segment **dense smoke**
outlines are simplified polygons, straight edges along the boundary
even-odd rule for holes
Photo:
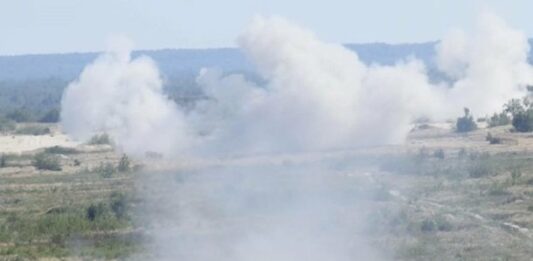
[[[533,84],[533,68],[528,62],[528,57],[530,46],[526,35],[519,31],[509,27],[503,20],[494,15],[486,13],[481,15],[478,19],[475,32],[469,34],[460,30],[454,31],[444,38],[437,48],[437,60],[439,68],[454,81],[450,87],[448,100],[450,105],[456,105],[452,112],[457,113],[461,106],[468,106],[479,115],[491,114],[501,109],[503,104],[512,98],[519,98],[525,96],[527,85]]]
[[[413,121],[422,117],[439,120],[458,117],[465,106],[481,116],[498,111],[508,99],[524,96],[528,84],[533,83],[531,66],[527,62],[529,45],[526,37],[493,15],[483,14],[474,32],[453,31],[437,45],[437,65],[450,81],[430,82],[425,65],[415,58],[409,58],[393,66],[369,65],[362,63],[356,54],[340,45],[321,42],[314,34],[280,18],[256,18],[239,39],[239,44],[254,64],[265,83],[261,84],[247,80],[244,76],[205,69],[200,72],[197,80],[208,99],[197,102],[192,110],[183,110],[163,94],[161,77],[154,62],[148,57],[130,59],[129,50],[118,47],[100,57],[85,69],[79,79],[69,85],[63,96],[61,122],[64,130],[74,138],[85,140],[95,133],[109,132],[119,148],[130,154],[140,156],[149,151],[161,153],[173,160],[178,152],[182,161],[186,157],[226,156],[321,151],[341,148],[398,143],[404,141]],[[288,166],[261,163],[244,166],[212,168],[201,164],[193,170],[182,169],[160,175],[151,172],[143,182],[149,207],[145,211],[153,231],[154,251],[160,260],[281,260],[375,260],[379,258],[370,249],[361,232],[365,227],[364,214],[372,208],[365,203],[364,193],[356,193],[368,185],[327,164]]]
[[[110,52],[102,55],[95,61],[86,67],[77,81],[71,83],[64,92],[62,100],[61,123],[64,131],[75,139],[86,140],[96,133],[109,133],[120,148],[131,154],[140,155],[148,151],[163,153],[172,155],[177,152],[177,148],[184,148],[189,142],[186,138],[187,128],[184,124],[183,115],[174,102],[165,97],[162,91],[162,82],[157,67],[149,57],[141,57],[131,61],[130,55],[129,44],[114,39]]]
[[[430,84],[424,63],[413,58],[398,62],[395,66],[364,65],[356,54],[340,45],[323,43],[311,32],[292,24],[281,18],[256,18],[239,39],[240,45],[257,67],[259,73],[267,81],[263,87],[238,75],[228,75],[206,69],[199,73],[198,82],[209,99],[198,103],[195,110],[184,113],[162,93],[162,84],[157,68],[149,58],[143,57],[131,61],[129,51],[115,50],[103,55],[85,69],[79,79],[67,88],[62,103],[62,122],[66,132],[79,139],[85,139],[95,132],[109,132],[126,152],[141,155],[148,150],[170,155],[176,152],[216,153],[231,145],[231,153],[249,153],[320,150],[368,145],[400,143],[404,140],[413,120],[423,117],[441,120],[458,116],[464,106],[481,116],[496,112],[508,99],[524,96],[527,85],[533,82],[532,69],[527,60],[529,45],[525,35],[507,26],[504,21],[490,14],[482,14],[476,29],[469,37],[465,32],[457,30],[445,37],[437,47],[437,65],[452,81]]]

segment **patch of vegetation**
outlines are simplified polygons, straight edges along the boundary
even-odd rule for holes
[[[46,126],[36,125],[27,125],[29,126],[25,126],[18,128],[16,128],[15,133],[15,134],[22,135],[32,135],[37,136],[50,134],[51,132],[50,128]]]
[[[495,113],[489,120],[488,122],[488,126],[492,128],[492,127],[503,126],[511,124],[512,120],[508,113],[505,111],[504,111],[500,113]]]
[[[503,142],[503,140],[501,138],[494,136],[489,132],[486,137],[486,141],[489,141],[490,144],[502,144]]]
[[[464,133],[472,131],[477,129],[477,125],[473,117],[470,113],[470,111],[468,108],[464,108],[464,116],[457,119],[456,126],[456,131],[460,133]]]
[[[91,137],[91,138],[88,142],[89,145],[112,145],[112,141],[109,135],[105,133],[101,134],[97,134]]]
[[[99,173],[102,177],[107,178],[109,178],[113,176],[117,171],[117,169],[110,163],[101,163],[95,170],[94,168],[94,172]]]
[[[46,153],[39,153],[34,156],[32,163],[34,167],[40,170],[42,170],[61,171],[62,169],[59,159],[57,156]]]
[[[131,169],[130,165],[130,161],[129,157],[125,154],[123,154],[120,160],[117,168],[119,172],[129,172]]]
[[[45,148],[44,152],[50,154],[61,154],[65,155],[70,154],[76,154],[80,152],[74,148],[65,147],[59,146],[55,146],[51,147]]]

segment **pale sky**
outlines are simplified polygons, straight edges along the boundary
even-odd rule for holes
[[[489,10],[501,16],[513,26],[522,30],[529,36],[533,36],[533,1],[528,0],[306,0],[103,0],[0,0],[0,54],[55,53],[97,51],[105,49],[107,40],[116,35],[126,36],[134,41],[136,49],[235,47],[235,40],[254,15],[279,15],[312,30],[322,39],[329,42],[346,43],[388,42],[394,43],[431,41],[440,39],[451,28],[471,26],[476,15],[483,10]]]

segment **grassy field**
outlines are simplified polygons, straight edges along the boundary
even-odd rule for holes
[[[135,203],[133,182],[135,173],[130,170],[118,171],[121,155],[116,154],[110,146],[83,146],[84,149],[55,147],[19,154],[3,154],[2,165],[0,169],[0,260],[21,260],[32,259],[78,257],[110,259],[128,256],[141,249],[142,237],[134,225],[132,219]],[[42,170],[36,167],[37,155],[45,157],[40,161],[56,161],[61,169],[47,168],[45,163]]]
[[[501,137],[504,142],[492,145],[485,140],[488,130],[484,128],[468,134],[456,134],[445,128],[432,128],[414,131],[406,144],[353,151],[332,152],[328,154],[297,157],[285,156],[267,160],[284,164],[298,164],[323,158],[336,167],[334,174],[340,184],[350,180],[367,196],[363,199],[370,207],[362,215],[366,216],[369,224],[363,232],[370,245],[394,260],[529,260],[533,253],[533,154],[530,150],[533,140],[530,135],[512,133],[509,126],[490,129],[492,135]],[[5,152],[0,160],[0,260],[109,259],[141,259],[151,244],[147,224],[137,218],[139,211],[158,207],[146,208],[138,182],[147,171],[140,171],[140,163],[131,161],[106,144],[79,145],[68,147],[45,147],[20,153]],[[13,139],[24,139],[20,134],[13,134]],[[145,161],[145,168],[157,168]],[[231,164],[255,164],[246,161]]]

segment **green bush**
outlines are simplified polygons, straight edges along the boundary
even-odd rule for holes
[[[529,132],[533,131],[533,109],[529,108],[531,109],[529,109],[525,111],[516,113],[513,117],[512,124],[515,130],[519,132]]]
[[[42,170],[61,171],[62,170],[60,162],[58,157],[56,156],[45,153],[39,153],[34,156],[33,161],[33,163],[32,161],[33,166],[40,170]]]
[[[94,221],[98,218],[102,217],[105,213],[106,212],[106,208],[104,204],[103,203],[99,203],[97,204],[91,204],[86,210],[86,218],[90,221]]]
[[[121,193],[114,192],[111,196],[110,201],[110,206],[116,218],[120,219],[126,217],[128,209],[127,199],[125,195]]]
[[[101,176],[105,178],[109,178],[116,172],[116,168],[110,163],[101,163],[95,170],[95,172],[100,174]]]
[[[131,169],[130,165],[130,161],[127,155],[125,154],[124,153],[120,160],[118,166],[118,171],[121,172],[129,172]]]
[[[50,134],[51,132],[50,128],[45,126],[33,125],[28,125],[30,126],[26,126],[19,128],[16,129],[15,134],[24,135],[32,135],[37,136]]]
[[[476,124],[472,115],[470,115],[470,111],[467,107],[464,110],[464,116],[457,119],[456,126],[457,133],[458,132],[463,133],[472,131],[477,129],[477,124]]]
[[[45,152],[51,154],[77,154],[78,152],[76,149],[72,148],[58,146],[55,146],[51,147],[45,148]]]
[[[510,116],[505,111],[498,114],[499,113],[496,113],[489,119],[488,126],[491,127],[503,126],[511,124],[512,121]]]
[[[89,145],[103,145],[105,144],[112,145],[112,141],[108,134],[104,133],[99,135],[98,134],[93,136],[88,142]]]

